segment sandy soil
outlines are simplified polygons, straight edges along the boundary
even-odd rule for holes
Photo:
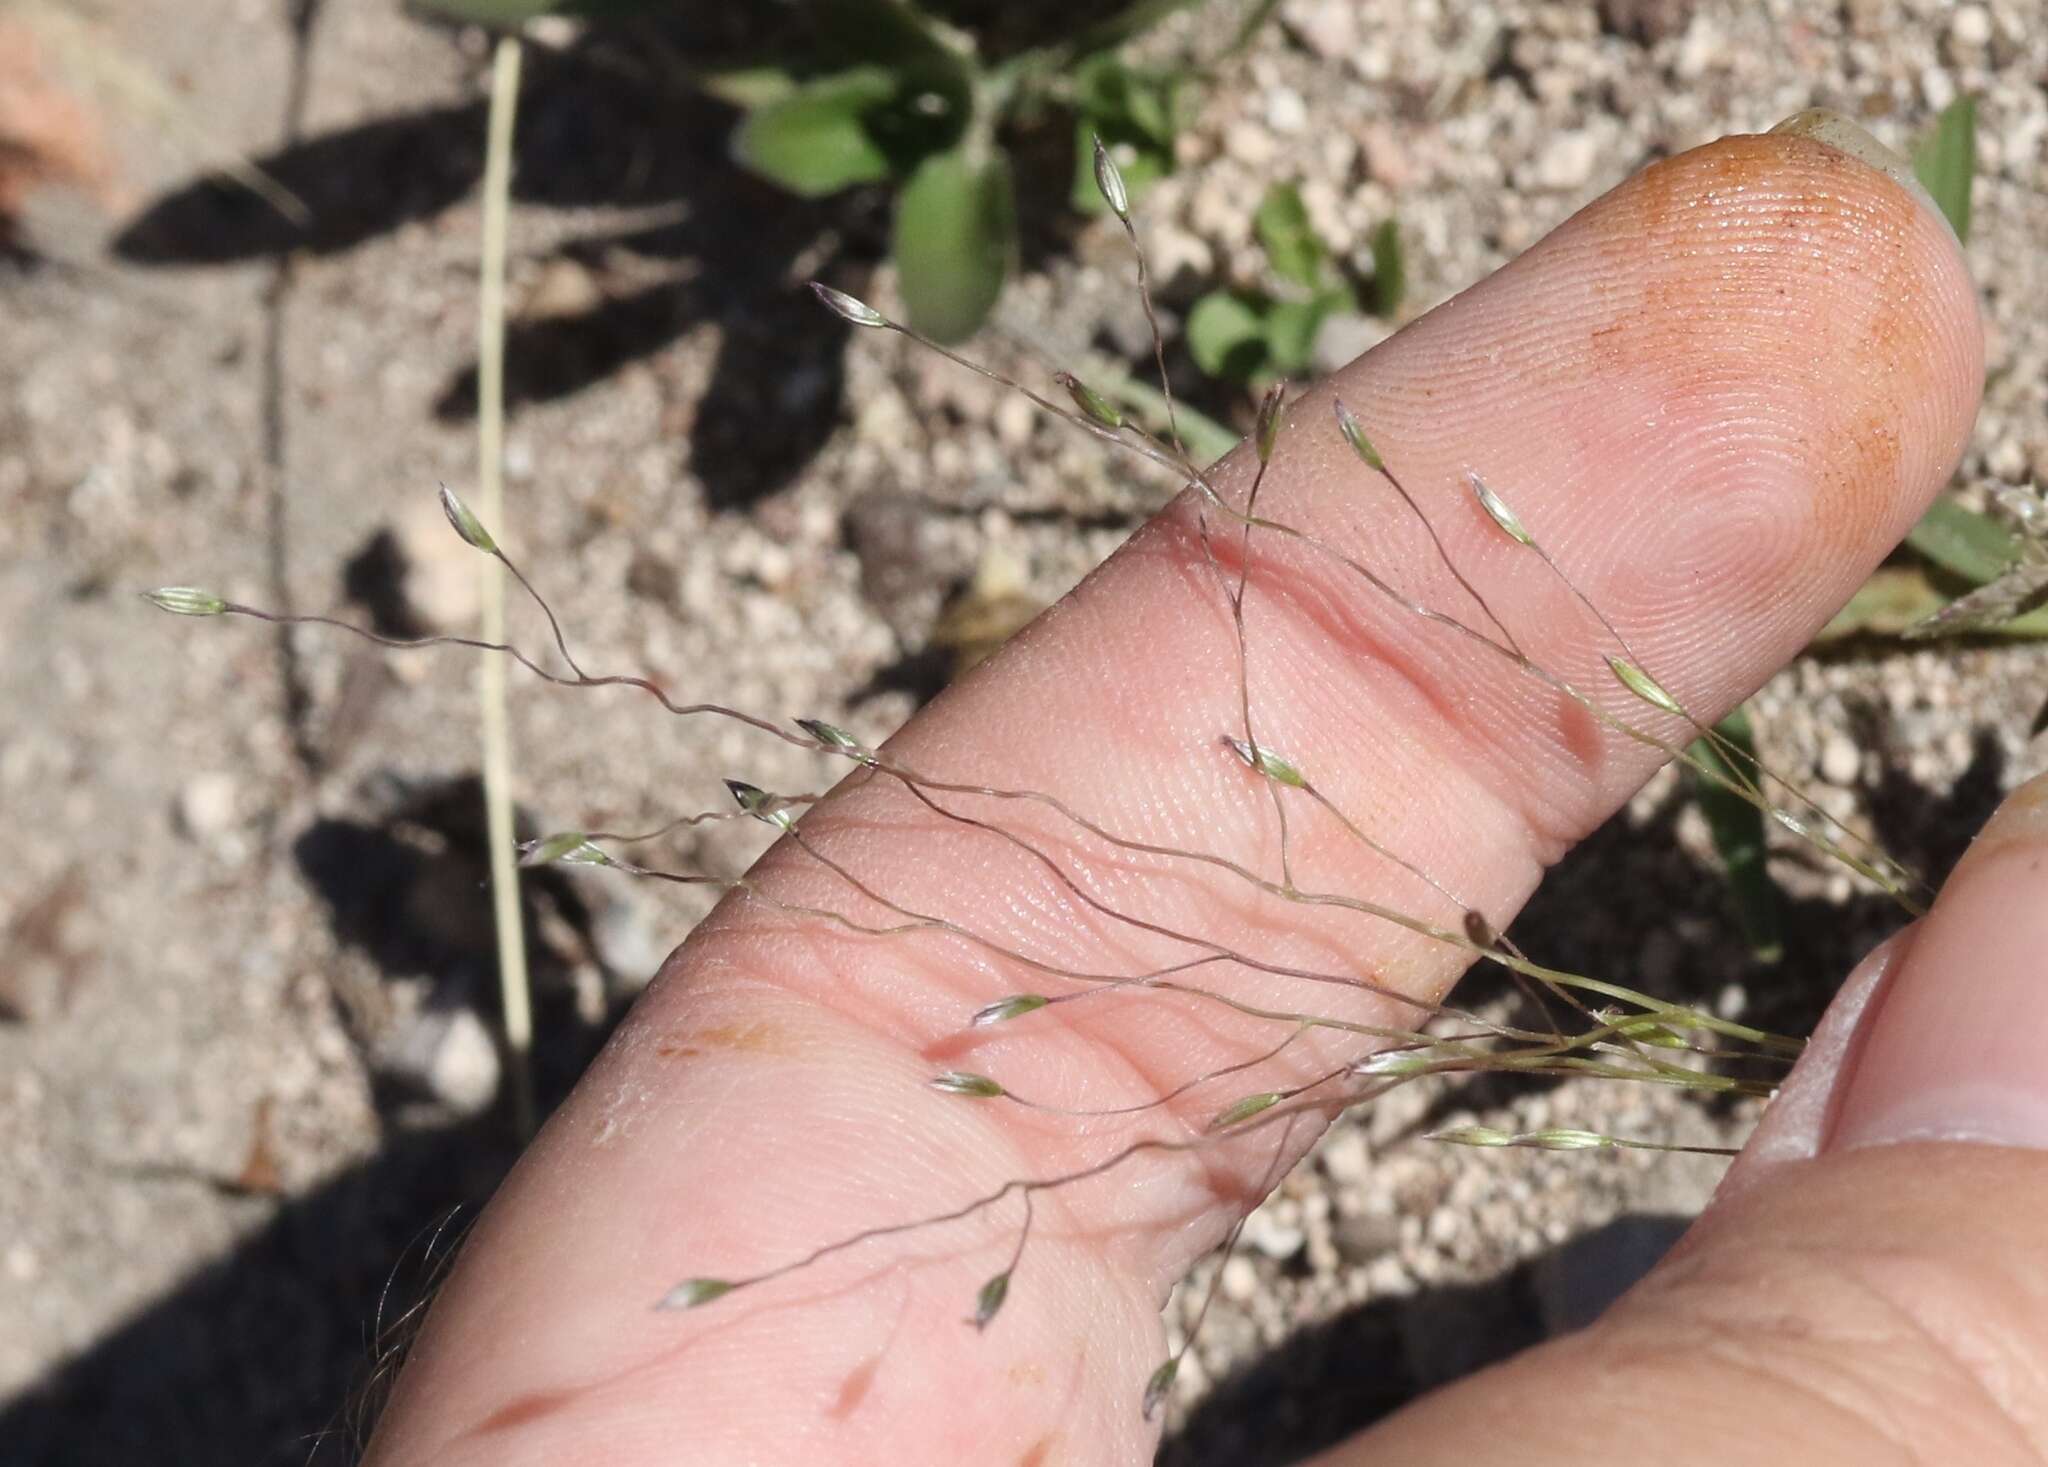
[[[347,616],[401,635],[468,622],[469,563],[433,508],[434,485],[470,483],[482,42],[377,4],[326,8],[93,0],[60,15],[16,4],[48,77],[98,130],[84,188],[37,190],[0,275],[0,797],[11,839],[0,902],[0,1458],[21,1463],[288,1463],[343,1454],[380,1319],[403,1311],[513,1154],[499,1117],[470,661],[387,655],[330,635],[161,618],[131,593],[191,581],[248,603]],[[889,303],[885,199],[795,204],[725,162],[728,115],[571,29],[533,56],[517,162],[508,541],[545,585],[595,664],[672,670],[739,706],[886,733],[947,675],[940,608],[979,569],[1019,603],[1050,601],[1108,552],[1171,485],[1133,476],[978,384],[822,318],[798,284],[817,274]],[[2048,17],[2037,0],[1800,2],[1292,0],[1207,97],[1177,175],[1142,201],[1173,315],[1216,279],[1256,279],[1249,213],[1267,179],[1299,177],[1319,228],[1348,256],[1392,213],[1409,241],[1412,313],[1471,283],[1646,161],[1824,103],[1907,145],[1960,87],[1983,97],[1983,167],[1971,253],[1992,322],[1990,392],[1961,484],[2048,478],[2048,200],[2043,199]],[[1283,1462],[1425,1386],[1575,1320],[1658,1251],[1717,1175],[1706,1161],[1451,1153],[1415,1139],[1425,1120],[1578,1125],[1697,1141],[1740,1138],[1750,1113],[1593,1087],[1514,1088],[1482,1080],[1348,1119],[1255,1217],[1185,1378],[1172,1462]],[[1940,873],[2003,790],[2047,764],[2042,649],[1868,642],[1806,660],[1756,702],[1766,750],[1925,871]],[[1682,787],[1664,778],[1562,868],[1516,933],[1582,971],[1620,970],[1785,1028],[1809,1024],[1847,962],[1893,922],[1882,901],[1786,858],[1791,950],[1773,971],[1746,956]],[[648,824],[718,803],[727,774],[779,789],[817,785],[817,762],[713,727],[677,728],[623,694],[570,698],[515,685],[520,799],[533,827]],[[557,878],[529,890],[541,1000],[543,1096],[557,1099],[701,905],[672,895]],[[1146,350],[1116,236],[1034,214],[1024,275],[974,351],[1023,371]],[[311,209],[306,226],[208,173],[230,156],[255,157]],[[735,870],[761,842],[728,823],[675,847],[674,859]],[[1154,44],[1209,46],[1216,18],[1170,28]],[[1361,318],[1342,343],[1355,351],[1388,328]]]

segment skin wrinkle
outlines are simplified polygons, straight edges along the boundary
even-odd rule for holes
[[[1943,1412],[1955,1411],[1957,1394],[1973,1395],[1986,1410],[1967,1414],[2008,1427],[2012,1447],[2027,1450],[2029,1435],[2010,1391],[2001,1389],[2002,1362],[1994,1352],[1971,1349],[1972,1337],[1940,1322],[1936,1316],[1943,1289],[1953,1284],[1952,1271],[1937,1263],[1933,1271],[1941,1276],[1929,1284],[1896,1276],[1912,1272],[1917,1260],[1879,1258],[1861,1260],[1861,1267],[1835,1272],[1896,1317],[1934,1360],[1947,1366],[1950,1379],[1939,1392]],[[1973,1322],[1972,1330],[1982,1335],[1982,1322]]]
[[[1965,1364],[1951,1335],[1930,1327],[1910,1303],[1873,1280],[1871,1262],[1852,1256],[1844,1268],[1841,1250],[1799,1249],[1789,1244],[1782,1249],[1793,1281],[1783,1290],[1755,1283],[1757,1273],[1769,1277],[1775,1269],[1753,1270],[1730,1281],[1686,1282],[1656,1293],[1658,1322],[1684,1318],[1715,1331],[1704,1350],[1726,1363],[1738,1363],[1836,1409],[1922,1461],[1926,1455],[1911,1444],[1944,1435],[1937,1427],[1958,1416],[1958,1395],[1973,1394],[1993,1408],[1988,1419],[2010,1427],[2010,1445],[2025,1446],[2024,1435],[1984,1380]],[[1788,1294],[1819,1299],[1820,1307],[1760,1317],[1746,1300]],[[1877,1306],[1878,1320],[1849,1319],[1848,1294]],[[1729,1318],[1686,1297],[1703,1290],[1708,1298],[1735,1302]],[[1688,1359],[1702,1350],[1695,1340],[1673,1348]],[[1926,1387],[1914,1395],[1901,1392],[1908,1379],[1923,1379]]]
[[[1188,1067],[1169,1058],[1182,1047],[1144,1043],[1145,1032],[1101,1014],[1080,1034],[1059,1037],[1084,1040],[1094,1061],[1089,1070],[1096,1080],[1110,1079],[1110,1084],[1088,1097],[1068,1097],[1038,1078],[1039,1060],[1049,1055],[1067,1056],[1073,1045],[1049,1046],[1046,1034],[1018,1032],[1016,1045],[1007,1052],[987,1055],[987,1067],[1010,1075],[1019,1092],[1054,1103],[1116,1104],[1171,1089],[1186,1077]],[[843,995],[830,1006],[843,1014],[872,1013],[864,1027],[872,1038],[892,1046],[902,1033],[901,1017],[884,995],[862,994],[864,1001],[856,1004]],[[900,964],[904,972],[925,974],[921,987],[936,990],[947,985],[947,966],[942,956],[909,957]],[[1203,1122],[1215,1105],[1198,1094],[1188,1097],[1160,1115],[1162,1123],[1175,1115]],[[1011,1106],[993,1108],[1014,1140],[1020,1130],[1033,1130],[1032,1113]],[[1020,1169],[1023,1174],[1041,1175],[1057,1170],[1050,1159],[1058,1150],[1041,1144],[1025,1150],[1033,1164]],[[967,1011],[968,998],[964,995],[960,1009],[939,1019],[928,1046],[957,1031],[958,1015]],[[1112,1060],[1123,1055],[1129,1083],[1117,1085]],[[818,959],[801,965],[800,971],[828,972],[833,965]],[[823,984],[823,992],[845,991],[846,986],[837,980]],[[1072,1135],[1055,1133],[1053,1139],[1071,1143]],[[849,980],[861,972],[857,965],[845,972]],[[1037,1125],[1042,1141],[1048,1129],[1041,1120]],[[963,939],[942,937],[943,942],[962,945]],[[1132,968],[1144,966],[1133,959]]]
[[[1547,864],[1547,855],[1583,833],[1583,816],[1562,816],[1556,806],[1580,806],[1591,796],[1606,749],[1585,737],[1589,716],[1574,703],[1447,628],[1429,623],[1389,600],[1330,555],[1289,543],[1272,554],[1272,565],[1285,568],[1281,586],[1268,590],[1268,602],[1294,614],[1294,626],[1309,625],[1341,654],[1329,662],[1350,665],[1349,678],[1375,715],[1368,734],[1389,723],[1431,750],[1431,780],[1474,789],[1484,806],[1470,813],[1488,827],[1497,813],[1509,814],[1511,848],[1540,852],[1531,865]],[[1434,607],[1465,594],[1439,565],[1404,566],[1421,588],[1392,583],[1404,597]],[[1267,675],[1293,671],[1302,643],[1283,639]],[[1401,528],[1422,536],[1407,511],[1379,506]],[[1545,766],[1546,780],[1528,778],[1531,757]],[[1555,727],[1555,739],[1528,738],[1529,731]],[[1226,572],[1235,574],[1235,552],[1225,559]],[[1546,798],[1532,801],[1530,791],[1539,785]],[[1298,711],[1298,702],[1283,698],[1280,705]],[[1475,611],[1466,624],[1484,628]],[[1561,587],[1552,599],[1570,597]]]
[[[1863,1298],[1891,1322],[1881,1329],[1922,1342],[1908,1352],[1924,1362],[1927,1356],[1966,1378],[1936,1391],[1943,1403],[1922,1412],[1937,1421],[1959,1416],[1953,1403],[1957,1388],[1986,1391],[1994,1422],[2012,1428],[2012,1441],[2038,1454],[2048,1440],[2038,1424],[2030,1429],[2013,1407],[2013,1393],[1998,1390],[2007,1360],[2024,1363],[2039,1346],[2024,1329],[1987,1336],[1986,1323],[2002,1317],[2006,1303],[2041,1291],[2005,1274],[1981,1275],[1981,1259],[2013,1256],[1994,1249],[1955,1248],[1940,1200],[1950,1194],[1950,1173],[1980,1168],[1988,1157],[1921,1147],[1923,1190],[1892,1199],[1911,1225],[1881,1230],[1893,1241],[1889,1252],[1874,1255],[1843,1244],[1844,1195],[1855,1196],[1852,1177],[1885,1167],[1897,1153],[1855,1153],[1834,1162],[1798,1189],[1724,1191],[1707,1225],[1695,1230],[1649,1280],[1625,1301],[1626,1318],[1653,1332],[1673,1318],[1715,1324],[1722,1300],[1736,1319],[1727,1332],[1740,1335],[1751,1325],[1757,1299],[1795,1297],[1820,1301],[1795,1315],[1806,1330],[1825,1320],[1839,1328],[1846,1298]],[[1882,1382],[1899,1374],[1879,1371],[1878,1397],[1890,1399]],[[1757,1234],[1767,1240],[1746,1248],[1741,1241]]]
[[[1243,1167],[1231,1165],[1221,1150],[1215,1156],[1180,1156],[1172,1164],[1182,1181],[1164,1197],[1154,1197],[1145,1211],[1152,1229],[1169,1225],[1165,1219],[1177,1215],[1192,1219],[1202,1214],[1218,1196],[1234,1196],[1244,1189],[1234,1176]],[[1159,1094],[1184,1076],[1167,1073],[1175,1047],[1131,1042],[1144,1036],[1124,1025],[1087,1037],[1092,1065],[1107,1066],[1119,1055],[1134,1077],[1138,1093]],[[1050,1129],[1039,1122],[1037,1144],[1026,1142],[1024,1133],[1034,1130],[1032,1113],[1011,1106],[964,1101],[960,1106],[991,1122],[992,1133],[1006,1136],[1018,1160],[1007,1169],[995,1168],[997,1175],[1048,1175],[1076,1164],[1071,1159],[1056,1165],[1054,1160],[1063,1147],[1045,1145]],[[1186,1098],[1147,1127],[1147,1134],[1171,1132],[1167,1117],[1176,1114],[1202,1122],[1215,1106],[1196,1094]],[[879,1049],[888,1050],[902,1027],[900,1017],[892,1023],[886,1003],[864,1027]],[[1028,1050],[1018,1050],[1012,1060],[1034,1061],[1049,1051],[1048,1035],[1042,1032],[1031,1037]],[[925,970],[928,983],[943,983],[945,971],[914,959],[901,965],[909,971]],[[1031,1093],[1031,1064],[1011,1065],[1020,1093]],[[1134,1271],[1167,1273],[1156,1257],[1130,1261]],[[782,965],[784,971],[821,971],[826,964]],[[844,995],[832,1003],[834,1011],[849,1012]],[[1137,1226],[1134,1214],[1119,1225],[1126,1230]],[[1050,1139],[1072,1143],[1072,1136],[1053,1134]],[[1105,1156],[1128,1142],[1100,1148]],[[871,1002],[853,1007],[853,1012],[877,1007]],[[1261,1149],[1257,1141],[1245,1143],[1255,1153]],[[1038,1227],[1050,1229],[1043,1216]]]
[[[1511,783],[1500,768],[1506,759],[1485,730],[1464,717],[1440,671],[1432,669],[1427,640],[1451,641],[1456,634],[1401,615],[1412,637],[1360,609],[1356,575],[1319,552],[1268,552],[1263,564],[1279,583],[1268,582],[1260,610],[1279,625],[1264,626],[1264,638],[1275,647],[1274,657],[1294,663],[1304,647],[1317,644],[1370,679],[1359,702],[1377,715],[1366,736],[1376,744],[1384,727],[1431,750],[1437,777],[1479,798],[1458,803],[1483,828],[1518,835],[1531,822],[1501,786]],[[1159,537],[1168,552],[1176,554],[1190,594],[1200,594],[1202,580],[1215,581],[1192,529],[1180,513],[1163,521]],[[1213,541],[1217,561],[1233,585],[1242,565],[1238,543]],[[1321,768],[1304,771],[1319,783],[1326,777]],[[1296,799],[1291,809],[1306,815],[1307,803]],[[1228,732],[1241,737],[1242,727],[1233,721]],[[1481,770],[1497,773],[1495,780],[1480,779]],[[1303,636],[1304,629],[1315,634],[1314,644]],[[1260,545],[1276,538],[1266,532]]]

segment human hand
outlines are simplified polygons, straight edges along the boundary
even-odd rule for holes
[[[757,894],[726,902],[679,952],[483,1216],[427,1322],[370,1451],[371,1463],[1142,1463],[1155,1442],[1136,1392],[1165,1353],[1158,1310],[1168,1288],[1312,1139],[1312,1124],[1160,1155],[1035,1199],[1032,1232],[1000,1319],[980,1336],[961,1322],[1017,1244],[1014,1214],[889,1236],[685,1315],[649,1308],[678,1278],[755,1275],[857,1231],[932,1215],[1021,1177],[1065,1175],[1101,1159],[1123,1132],[1001,1105],[937,1104],[923,1082],[941,1067],[998,1074],[1020,1093],[1135,1105],[1272,1047],[1266,1030],[1146,991],[1107,996],[1056,1024],[960,1032],[964,1013],[1046,979],[938,928],[868,939],[791,908],[892,914],[854,901],[821,852],[883,894],[1064,968],[1136,972],[1187,957],[1186,931],[1285,965],[1351,968],[1425,1002],[1449,989],[1470,951],[1099,842],[1041,804],[1004,803],[1002,825],[1112,897],[1142,889],[1149,932],[1115,920],[1024,849],[934,812],[899,782],[857,775],[756,868]],[[1329,422],[1339,392],[1407,483],[1439,494],[1476,466],[1694,713],[1714,718],[1796,653],[1918,516],[1958,459],[1982,383],[1975,297],[1947,227],[1893,176],[1802,134],[1733,138],[1656,165],[1577,216],[1509,268],[1414,324],[1294,405],[1260,505],[1342,553],[1385,565],[1418,602],[1468,605],[1400,502],[1369,484]],[[2038,1281],[2048,1113],[2023,1031],[2048,932],[2048,791],[2004,814],[1926,921],[1887,948],[1892,976],[1854,1045],[1843,1038],[1864,970],[1710,1213],[1671,1261],[1597,1327],[1427,1401],[1361,1441],[1344,1460],[1583,1462],[1654,1432],[1664,1461],[2025,1460],[2048,1451],[2048,1290]],[[1550,862],[1627,798],[1661,759],[1546,686],[1402,610],[1307,544],[1267,533],[1253,544],[1248,692],[1259,730],[1380,839],[1502,928]],[[1217,747],[1242,722],[1235,634],[1211,554],[1233,573],[1235,536],[1200,534],[1201,501],[1185,494],[1084,585],[889,742],[890,760],[959,783],[1048,791],[1126,836],[1279,870],[1272,792]],[[1533,657],[1580,687],[1612,686],[1583,606],[1462,500],[1440,533]],[[1296,821],[1288,857],[1323,888],[1420,897],[1411,878],[1325,822]],[[1318,1030],[1251,1073],[1297,1084],[1355,1056],[1357,1039]],[[1296,979],[1250,968],[1210,981],[1244,1003],[1298,1006]],[[1397,999],[1357,990],[1317,995],[1318,1010],[1366,1024],[1410,1021]],[[1196,1134],[1220,1101],[1211,1087],[1169,1109]],[[1240,451],[1215,481],[1241,497],[1253,465]]]

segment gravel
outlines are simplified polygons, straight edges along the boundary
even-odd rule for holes
[[[489,913],[480,900],[471,664],[452,655],[408,660],[329,636],[170,621],[138,612],[133,588],[198,581],[239,600],[426,630],[465,626],[475,593],[432,504],[435,483],[470,481],[478,45],[375,6],[321,12],[300,135],[334,145],[280,165],[338,224],[317,246],[275,256],[262,206],[201,191],[187,252],[153,262],[120,232],[227,152],[273,153],[286,118],[293,40],[268,8],[225,10],[198,28],[169,0],[108,0],[92,19],[107,49],[169,79],[204,148],[90,71],[68,81],[100,113],[115,161],[110,207],[36,194],[23,233],[44,264],[0,266],[0,800],[17,841],[0,875],[0,1429],[14,1461],[299,1462],[368,1363],[363,1333],[386,1281],[417,1291],[435,1221],[486,1194],[510,1153],[492,1121]],[[1003,568],[1007,596],[1045,605],[1104,557],[1164,491],[889,337],[844,340],[795,297],[801,276],[841,269],[885,310],[895,299],[872,202],[802,210],[733,179],[715,117],[693,112],[656,155],[589,141],[645,138],[645,117],[536,62],[514,243],[513,538],[595,664],[679,672],[741,707],[822,716],[879,739],[948,674],[932,634],[979,566]],[[1959,482],[2024,481],[2048,468],[2048,215],[2048,25],[2037,3],[1564,0],[1286,0],[1181,141],[1182,169],[1139,203],[1170,322],[1210,285],[1262,278],[1250,217],[1267,182],[1292,177],[1340,250],[1397,217],[1409,249],[1410,315],[1448,298],[1649,160],[1819,104],[1843,108],[1903,147],[1960,91],[1981,98],[1980,179],[1970,252],[1991,321],[1987,402]],[[1710,1158],[1479,1152],[1419,1141],[1439,1125],[1573,1126],[1708,1145],[1739,1142],[1753,1112],[1576,1083],[1535,1090],[1476,1082],[1405,1090],[1341,1123],[1253,1217],[1238,1255],[1201,1265],[1168,1309],[1178,1340],[1220,1269],[1220,1294],[1177,1386],[1174,1463],[1284,1461],[1448,1374],[1587,1317],[1707,1198],[1719,1168]],[[1818,773],[1824,800],[1927,872],[1942,872],[2001,793],[2045,766],[2043,648],[1870,645],[1802,660],[1751,704],[1768,763]],[[1781,1029],[1811,1023],[1835,978],[1893,921],[1882,901],[1788,853],[1775,862],[1794,939],[1780,966],[1758,965],[1731,927],[1699,815],[1667,774],[1564,865],[1515,929],[1523,943],[1581,971],[1626,970]],[[800,790],[824,775],[815,758],[708,725],[679,730],[623,696],[560,699],[522,685],[511,705],[530,826],[645,825],[720,802],[723,776]],[[545,1095],[560,1095],[630,993],[705,907],[701,897],[573,885],[533,893]],[[1119,237],[1098,223],[1020,278],[974,354],[1015,370],[1147,355]],[[717,822],[672,845],[675,861],[737,871],[761,845],[752,823]],[[1229,16],[1176,20],[1146,45],[1218,47]],[[1330,355],[1370,343],[1387,322],[1333,325]]]

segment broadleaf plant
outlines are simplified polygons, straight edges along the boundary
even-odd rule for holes
[[[891,160],[869,128],[868,115],[898,99],[900,79],[884,68],[868,65],[789,87],[781,97],[752,108],[735,132],[732,145],[734,154],[752,169],[801,197],[821,197],[857,184],[877,182],[890,176]]]
[[[1020,131],[1058,113],[1070,119],[1074,145],[1069,207],[1088,215],[1102,210],[1091,161],[1097,136],[1113,152],[1133,196],[1173,168],[1175,134],[1185,124],[1197,68],[1134,64],[1120,53],[1127,41],[1195,0],[1141,0],[1067,40],[1024,44],[991,33],[1025,24],[1012,14],[980,25],[952,24],[944,3],[920,6],[905,0],[820,0],[814,11],[819,44],[813,56],[783,56],[698,78],[703,90],[744,110],[731,144],[736,162],[802,198],[818,198],[866,184],[897,189],[892,244],[910,327],[940,342],[959,341],[986,321],[1017,254],[1012,145]]]
[[[985,142],[970,142],[923,160],[898,198],[893,244],[903,298],[912,324],[937,340],[956,341],[972,333],[991,311],[1016,250],[1016,222],[1009,163],[1004,153]]]
[[[1049,20],[1026,7],[997,11],[947,0],[809,0],[797,8],[807,40],[724,66],[685,73],[700,92],[741,111],[729,147],[736,163],[802,199],[819,199],[861,186],[897,189],[892,240],[910,327],[937,341],[958,342],[985,322],[1018,253],[1011,145],[1053,113],[1068,119],[1074,140],[1070,208],[1085,215],[1102,211],[1091,162],[1097,136],[1111,150],[1134,197],[1173,168],[1175,135],[1186,123],[1195,86],[1213,74],[1214,64],[1138,65],[1121,54],[1127,43],[1169,16],[1205,0],[1136,0],[1071,36],[1043,39]],[[660,0],[420,0],[427,8],[454,19],[511,31],[547,13],[618,19],[660,10]],[[1244,16],[1226,56],[1234,54],[1273,10],[1272,0],[1233,0]]]
[[[1338,266],[1328,245],[1315,230],[1297,186],[1282,182],[1270,186],[1255,215],[1254,226],[1272,278],[1272,290],[1217,289],[1202,296],[1191,309],[1186,326],[1186,344],[1198,367],[1208,376],[1261,390],[1280,378],[1301,376],[1312,366],[1318,334],[1332,316],[1360,309],[1360,290]],[[1405,265],[1397,225],[1390,218],[1376,232],[1372,242],[1374,273],[1367,298],[1376,315],[1395,314],[1405,291]]]

